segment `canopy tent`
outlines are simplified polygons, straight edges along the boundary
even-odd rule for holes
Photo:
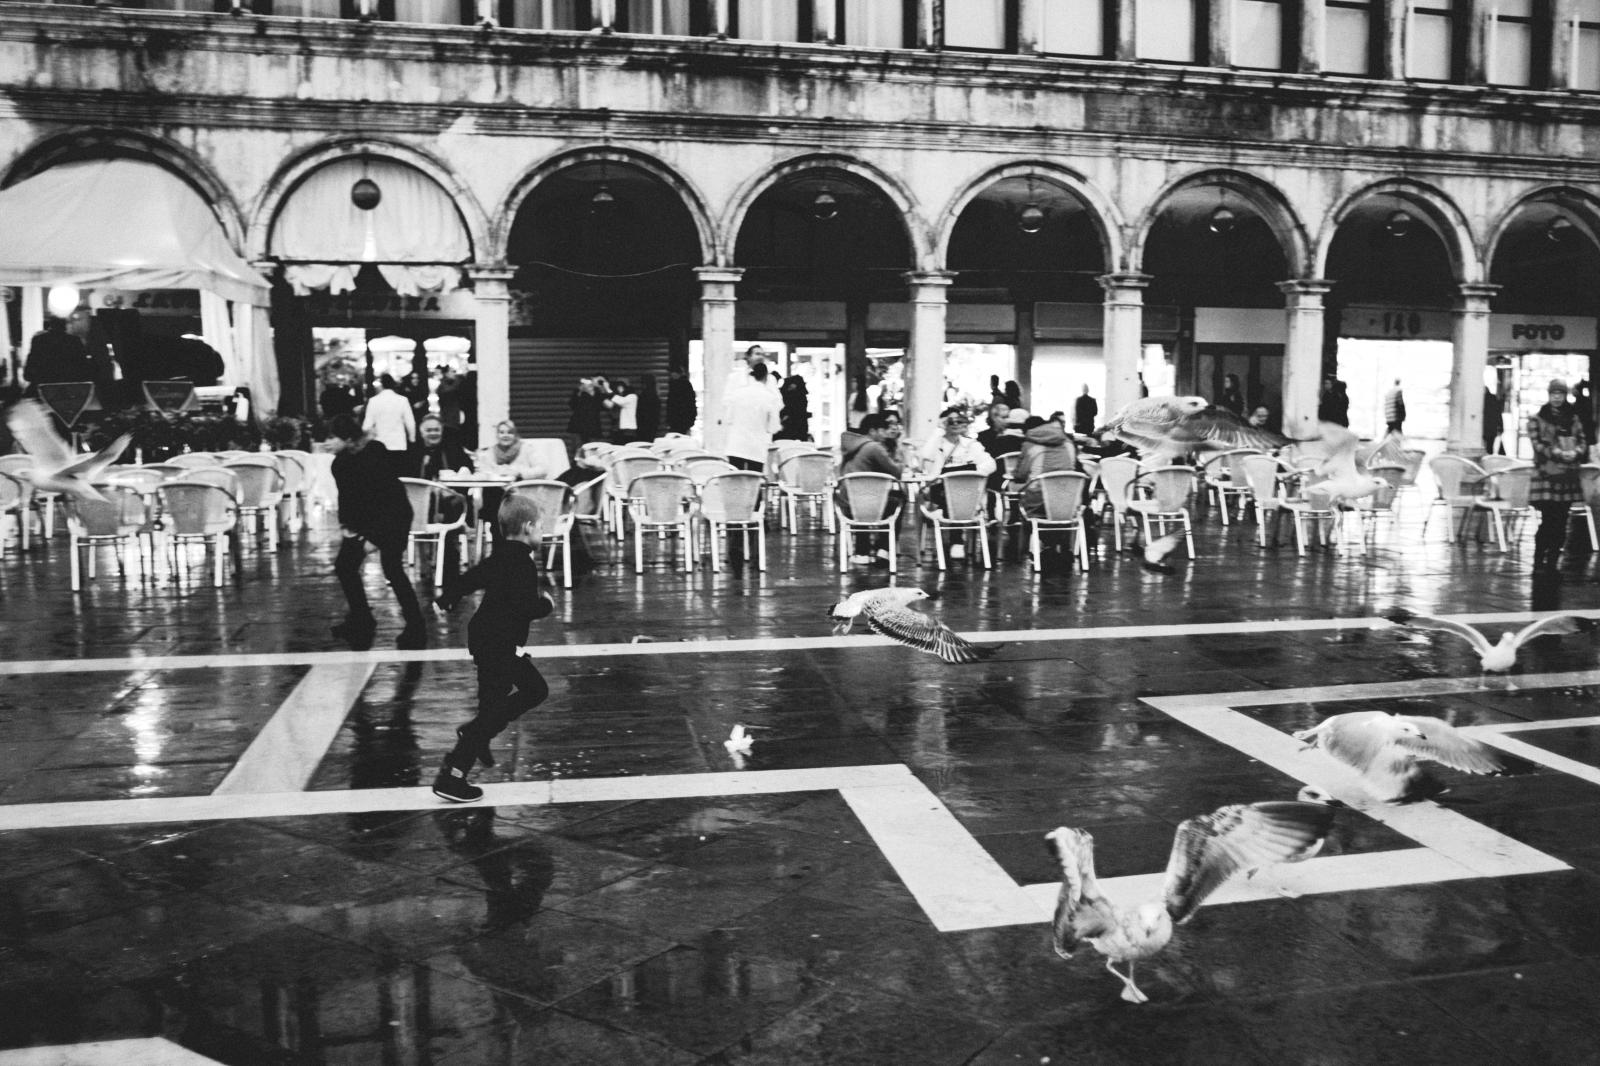
[[[207,338],[229,356],[230,383],[250,385],[259,409],[276,409],[279,381],[264,318],[271,286],[233,249],[211,208],[186,182],[157,165],[124,158],[63,164],[0,191],[0,284],[134,290],[197,289],[235,303],[231,336]],[[221,329],[227,319],[212,310],[204,327],[209,331]]]

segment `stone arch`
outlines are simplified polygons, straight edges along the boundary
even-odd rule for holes
[[[1304,277],[1311,261],[1311,241],[1304,225],[1288,200],[1275,185],[1251,173],[1229,168],[1208,168],[1174,179],[1161,189],[1133,223],[1133,238],[1129,241],[1127,269],[1137,272],[1143,268],[1146,246],[1152,227],[1177,194],[1198,188],[1219,187],[1227,190],[1250,206],[1274,235],[1287,262],[1290,278]]]
[[[1125,250],[1122,242],[1123,222],[1120,212],[1112,199],[1080,173],[1055,163],[1020,160],[993,166],[972,177],[954,193],[944,210],[931,222],[933,243],[931,255],[942,265],[948,261],[949,245],[954,228],[963,211],[988,188],[1005,179],[1031,177],[1038,181],[1050,183],[1072,194],[1085,205],[1101,242],[1102,255],[1109,271],[1121,262]]]
[[[812,170],[833,170],[851,174],[870,184],[896,207],[905,226],[913,260],[908,269],[925,271],[939,269],[933,255],[929,229],[918,202],[901,181],[876,166],[853,157],[835,153],[811,153],[791,158],[747,179],[730,199],[719,226],[716,266],[733,266],[734,250],[740,231],[752,207],[762,195],[785,180]]]
[[[1555,203],[1566,209],[1575,225],[1593,243],[1600,247],[1600,196],[1574,186],[1563,184],[1549,184],[1530,189],[1505,207],[1503,211],[1491,221],[1484,236],[1482,262],[1491,268],[1508,231],[1519,216],[1532,205]]]
[[[1485,280],[1485,259],[1473,236],[1469,221],[1456,203],[1439,189],[1414,179],[1396,178],[1373,182],[1353,191],[1329,212],[1315,241],[1314,276],[1324,276],[1327,270],[1330,251],[1341,227],[1359,210],[1381,196],[1400,200],[1418,210],[1427,226],[1440,238],[1445,248],[1454,280],[1459,284],[1479,283]]]
[[[87,127],[55,134],[40,140],[17,157],[5,171],[0,187],[6,187],[62,164],[104,158],[130,158],[159,166],[186,182],[211,208],[235,250],[247,248],[244,214],[233,192],[204,159],[182,146],[135,131]]]
[[[249,243],[250,254],[258,258],[266,254],[272,227],[283,207],[301,181],[323,166],[363,154],[411,166],[435,181],[451,199],[461,217],[476,259],[483,260],[488,246],[489,220],[477,198],[449,165],[431,154],[399,142],[375,138],[345,137],[322,142],[288,159],[269,180],[257,198],[251,216]]]
[[[553,174],[577,165],[603,162],[629,166],[644,172],[676,193],[687,210],[695,228],[703,264],[711,264],[719,244],[704,196],[682,175],[653,156],[626,148],[600,145],[564,151],[537,164],[516,180],[493,220],[487,254],[497,262],[506,261],[512,228],[523,205],[538,186]]]

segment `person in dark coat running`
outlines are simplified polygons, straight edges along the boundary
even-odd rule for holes
[[[512,492],[503,499],[497,516],[502,537],[486,559],[447,583],[436,604],[449,611],[468,593],[482,589],[485,594],[468,627],[468,647],[477,671],[477,713],[473,719],[457,729],[458,742],[445,759],[431,789],[436,795],[459,803],[480,800],[484,791],[467,779],[475,764],[495,765],[489,743],[511,723],[547,699],[549,687],[529,657],[518,653],[519,646],[527,639],[529,623],[550,614],[554,606],[543,593],[543,585],[533,551],[538,543],[539,510],[531,499]]]
[[[401,650],[425,648],[427,641],[425,621],[403,562],[413,513],[406,492],[397,475],[394,455],[379,441],[367,438],[353,415],[343,414],[331,420],[329,444],[335,453],[331,471],[337,488],[339,517],[343,539],[334,567],[349,606],[345,621],[333,627],[334,636],[348,641],[355,650],[370,649],[376,627],[361,576],[368,544],[378,547],[384,576],[394,593],[405,623],[396,643]]]

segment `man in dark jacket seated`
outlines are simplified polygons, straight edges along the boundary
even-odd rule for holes
[[[872,412],[863,417],[858,431],[845,431],[841,437],[840,477],[854,473],[879,473],[900,479],[904,467],[895,459],[894,451],[900,428],[900,416],[889,412]],[[888,565],[887,538],[874,534],[873,543],[877,560]],[[903,514],[905,498],[904,490],[897,486],[890,493],[888,507],[892,509],[898,506]],[[841,487],[836,487],[835,499],[842,513],[852,516],[848,499]],[[855,563],[873,563],[874,556],[853,555],[851,561]]]

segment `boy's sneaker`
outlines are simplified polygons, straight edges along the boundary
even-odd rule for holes
[[[472,802],[481,799],[484,794],[483,789],[470,783],[466,776],[466,771],[446,763],[441,769],[432,786],[432,791],[436,795],[454,802]]]

